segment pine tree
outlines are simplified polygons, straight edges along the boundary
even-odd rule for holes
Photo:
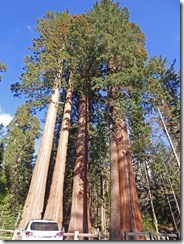
[[[25,196],[27,192],[30,182],[33,166],[34,142],[38,136],[39,128],[39,123],[37,118],[31,115],[29,105],[22,105],[18,107],[18,108],[14,118],[10,123],[7,128],[7,132],[3,139],[5,147],[4,156],[4,165],[7,182],[7,186],[9,190],[10,196],[11,196],[10,201],[11,212],[16,216],[20,212],[25,200]]]

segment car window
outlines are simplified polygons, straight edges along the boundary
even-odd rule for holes
[[[47,231],[58,231],[59,229],[57,223],[37,222],[33,222],[30,227],[31,230]]]

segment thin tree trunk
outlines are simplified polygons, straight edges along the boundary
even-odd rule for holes
[[[173,220],[175,228],[179,236],[180,236],[180,232],[178,228],[176,218],[175,216],[178,211],[178,216],[180,220],[180,209],[178,204],[176,204],[177,210],[176,209],[173,213],[172,207],[170,203],[170,201],[168,195],[167,196],[166,191],[164,187],[162,187],[162,191],[164,192],[167,199],[167,200],[169,207]],[[172,191],[174,199],[175,199],[175,203],[177,203],[176,195],[175,194],[174,190],[172,186],[172,185],[171,183],[171,188],[173,191]],[[168,183],[167,180],[163,178],[162,181],[162,182],[165,187]],[[167,173],[168,173],[166,166],[165,166]]]
[[[105,198],[106,194],[106,181],[103,177],[102,175],[101,177],[101,183],[102,193],[102,197],[101,212],[101,229],[103,233],[106,233],[106,196]]]
[[[19,220],[21,216],[21,210],[19,210],[16,220],[14,225],[16,229],[18,222],[19,224]]]
[[[167,200],[169,207],[172,217],[174,224],[176,230],[178,234],[178,236],[180,236],[180,232],[177,226],[177,225],[173,211],[168,197],[167,195]]]
[[[153,201],[153,197],[151,191],[149,181],[150,183],[149,178],[149,176],[147,166],[145,161],[144,164],[145,174],[146,178],[148,191],[150,202],[153,216],[154,224],[157,234],[158,232],[159,234],[158,223],[156,215],[154,206]]]
[[[43,134],[41,141],[37,159],[33,173],[29,190],[25,203],[22,216],[22,219],[19,225],[19,228],[22,227],[24,228],[27,223],[32,219],[41,219],[43,214],[44,201],[48,170],[49,166],[51,152],[54,133],[54,129],[56,120],[58,104],[60,92],[61,79],[62,75],[62,69],[58,74],[55,80],[51,96],[51,100],[49,105],[45,123]]]
[[[180,216],[180,207],[177,200],[176,195],[174,190],[173,185],[171,181],[170,175],[167,168],[166,164],[164,162],[164,167],[168,176],[167,179],[167,180],[165,180],[166,182],[168,179],[169,183],[170,187],[174,198],[177,209],[177,210]],[[166,184],[168,184],[167,182]]]
[[[170,144],[175,157],[177,162],[178,167],[180,170],[180,162],[177,154],[173,144],[170,136],[166,126],[162,115],[160,110],[158,106],[157,107],[159,114],[160,117],[165,131]]]
[[[54,168],[50,192],[48,201],[44,215],[44,219],[51,219],[56,220],[60,228],[62,228],[63,216],[63,192],[66,163],[66,159],[68,146],[68,142],[70,125],[72,106],[72,98],[73,88],[71,84],[71,78],[70,76],[69,83],[69,87],[67,91],[65,104],[64,109],[62,124],[60,132],[60,136],[59,143],[57,151],[56,160]]]
[[[118,154],[119,175],[120,197],[120,233],[122,234],[125,232],[142,232],[143,230],[142,219],[140,211],[137,192],[134,174],[131,154],[130,151],[130,144],[126,127],[126,123],[124,119],[118,119],[116,125],[116,139]],[[140,240],[145,238],[141,236],[130,238]],[[120,239],[124,240],[124,237],[120,235]]]
[[[87,130],[88,102],[88,98],[87,93],[82,95],[80,100],[79,109],[78,130],[76,150],[76,158],[74,170],[74,177],[73,184],[72,201],[71,212],[68,232],[74,233],[74,231],[78,231],[82,233],[88,233],[89,218],[88,214],[89,214],[87,203],[87,170],[88,160],[87,135],[88,131]],[[67,240],[71,239],[68,236]]]
[[[92,212],[94,215],[94,225],[96,229],[98,226],[98,202],[96,200],[98,196],[97,191],[96,187],[95,189],[94,187],[94,194],[92,204],[93,202],[94,208],[94,212]],[[90,210],[93,211],[93,209]]]

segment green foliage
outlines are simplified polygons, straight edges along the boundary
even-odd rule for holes
[[[7,133],[3,140],[5,145],[4,158],[4,167],[7,183],[8,190],[11,196],[11,208],[13,214],[19,205],[22,206],[26,196],[32,173],[33,165],[34,141],[39,135],[39,124],[38,119],[30,114],[30,109],[27,105],[23,105],[18,108],[14,118],[7,128]]]
[[[142,76],[142,69],[144,65],[144,61],[146,58],[146,52],[144,48],[144,36],[138,26],[133,23],[129,23],[129,16],[127,8],[121,9],[118,7],[119,5],[109,1],[105,1],[103,2],[95,4],[93,9],[89,13],[89,17],[93,25],[93,33],[96,37],[96,41],[95,45],[97,58],[101,65],[105,63],[107,66],[107,73],[113,73],[113,76],[105,77],[106,81],[106,85],[114,85],[126,87],[133,83],[135,86]]]
[[[99,120],[96,126],[91,124],[89,131],[89,184],[90,206],[90,214],[91,218],[92,226],[100,226],[101,222],[99,211],[104,203],[106,207],[106,215],[107,221],[110,217],[110,173],[109,150],[108,139],[109,135],[108,130],[108,126],[102,118],[104,117],[103,112],[97,115]],[[105,184],[105,186],[102,185]]]
[[[14,230],[18,228],[19,218],[20,220],[21,209],[22,205],[18,206],[14,212],[12,212],[11,205],[11,194],[7,194],[7,195],[4,199],[4,200],[0,205],[0,229],[10,230]],[[2,233],[1,236],[10,236],[11,239],[13,233]]]
[[[63,65],[63,61],[68,58],[68,54],[66,52],[66,38],[68,34],[68,30],[71,17],[66,13],[57,13],[49,12],[45,14],[44,18],[38,20],[38,26],[35,28],[39,31],[40,37],[33,40],[33,46],[31,49],[34,55],[25,57],[25,72],[20,76],[21,81],[11,85],[11,91],[15,93],[13,94],[18,97],[24,95],[32,107],[43,108],[48,104],[50,96],[56,75],[59,73]]]
[[[153,224],[153,220],[152,217],[149,212],[145,212],[144,214],[145,214],[143,217],[143,224],[144,232],[148,232],[155,233],[155,229]]]
[[[3,146],[3,143],[1,142],[3,131],[3,126],[4,128],[3,124],[0,124],[0,166],[2,164],[3,160],[4,144]]]
[[[158,106],[162,113],[168,130],[170,135],[176,144],[179,149],[180,143],[180,73],[175,71],[174,67],[175,65],[175,60],[168,69],[166,66],[167,59],[153,57],[149,61],[145,69],[148,75],[149,73],[148,82],[148,88],[147,86],[148,92],[147,97],[148,101],[152,103],[156,111]]]
[[[4,143],[2,142],[3,130],[3,125],[0,125],[0,203],[1,205],[3,201],[5,196],[6,196],[7,192],[7,180],[5,174],[3,161],[4,151]]]
[[[69,149],[67,154],[66,169],[66,175],[64,183],[64,218],[63,223],[67,231],[68,227],[70,218],[70,214],[72,198],[71,199],[72,193],[73,179],[74,169],[76,145],[77,129],[77,125],[73,120],[72,122],[70,132],[69,144],[68,146],[70,150]]]
[[[0,72],[5,72],[6,71],[6,67],[0,60]],[[2,77],[0,74],[0,82],[2,78]]]

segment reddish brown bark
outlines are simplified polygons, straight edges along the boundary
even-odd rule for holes
[[[122,241],[124,238],[124,232],[142,232],[143,230],[142,220],[138,201],[138,197],[137,192],[131,155],[130,150],[130,144],[125,120],[123,119],[123,115],[120,110],[116,105],[116,98],[119,94],[119,88],[114,86],[109,88],[109,113],[111,122],[110,125],[110,132],[111,154],[111,212],[110,235],[110,239],[115,240],[121,239]],[[141,237],[131,238],[132,239],[145,239]]]
[[[66,163],[66,159],[68,146],[68,142],[70,125],[72,106],[72,98],[73,88],[71,84],[71,81],[69,79],[69,87],[66,96],[66,100],[65,104],[64,109],[62,124],[60,132],[60,137],[59,142],[54,169],[51,186],[49,197],[44,215],[44,219],[51,219],[56,220],[60,228],[62,228],[63,216],[63,192]]]
[[[110,174],[111,180],[110,178],[111,186],[111,202],[110,221],[110,240],[119,240],[120,238],[120,211],[119,192],[119,177],[118,164],[118,160],[117,147],[115,137],[114,128],[112,120],[111,119],[110,128],[110,141],[111,161],[111,167]]]
[[[22,219],[19,225],[19,228],[23,227],[24,228],[30,219],[40,219],[42,218],[44,203],[46,184],[49,165],[51,152],[54,133],[54,130],[56,119],[60,91],[61,71],[55,79],[55,81],[51,96],[51,102],[50,102],[46,118],[43,134],[41,141],[37,159],[33,173],[29,190],[25,203],[22,216]]]
[[[130,149],[130,144],[127,130],[125,120],[121,119],[117,121],[116,128],[116,139],[118,154],[119,176],[120,198],[120,233],[122,234],[125,232],[143,232],[143,228],[141,215],[139,205],[137,192],[134,174],[131,154]],[[133,237],[132,239],[138,239],[136,240],[144,239],[144,237]],[[125,238],[121,235],[120,240]]]
[[[88,233],[89,229],[89,218],[87,189],[87,178],[88,156],[87,136],[88,132],[87,127],[88,120],[87,122],[88,112],[88,97],[86,92],[80,99],[79,109],[78,130],[76,150],[76,158],[74,172],[73,190],[72,195],[72,202],[70,219],[68,231],[69,233],[73,233],[74,231],[78,231],[81,233]],[[70,239],[69,237],[66,239]]]

